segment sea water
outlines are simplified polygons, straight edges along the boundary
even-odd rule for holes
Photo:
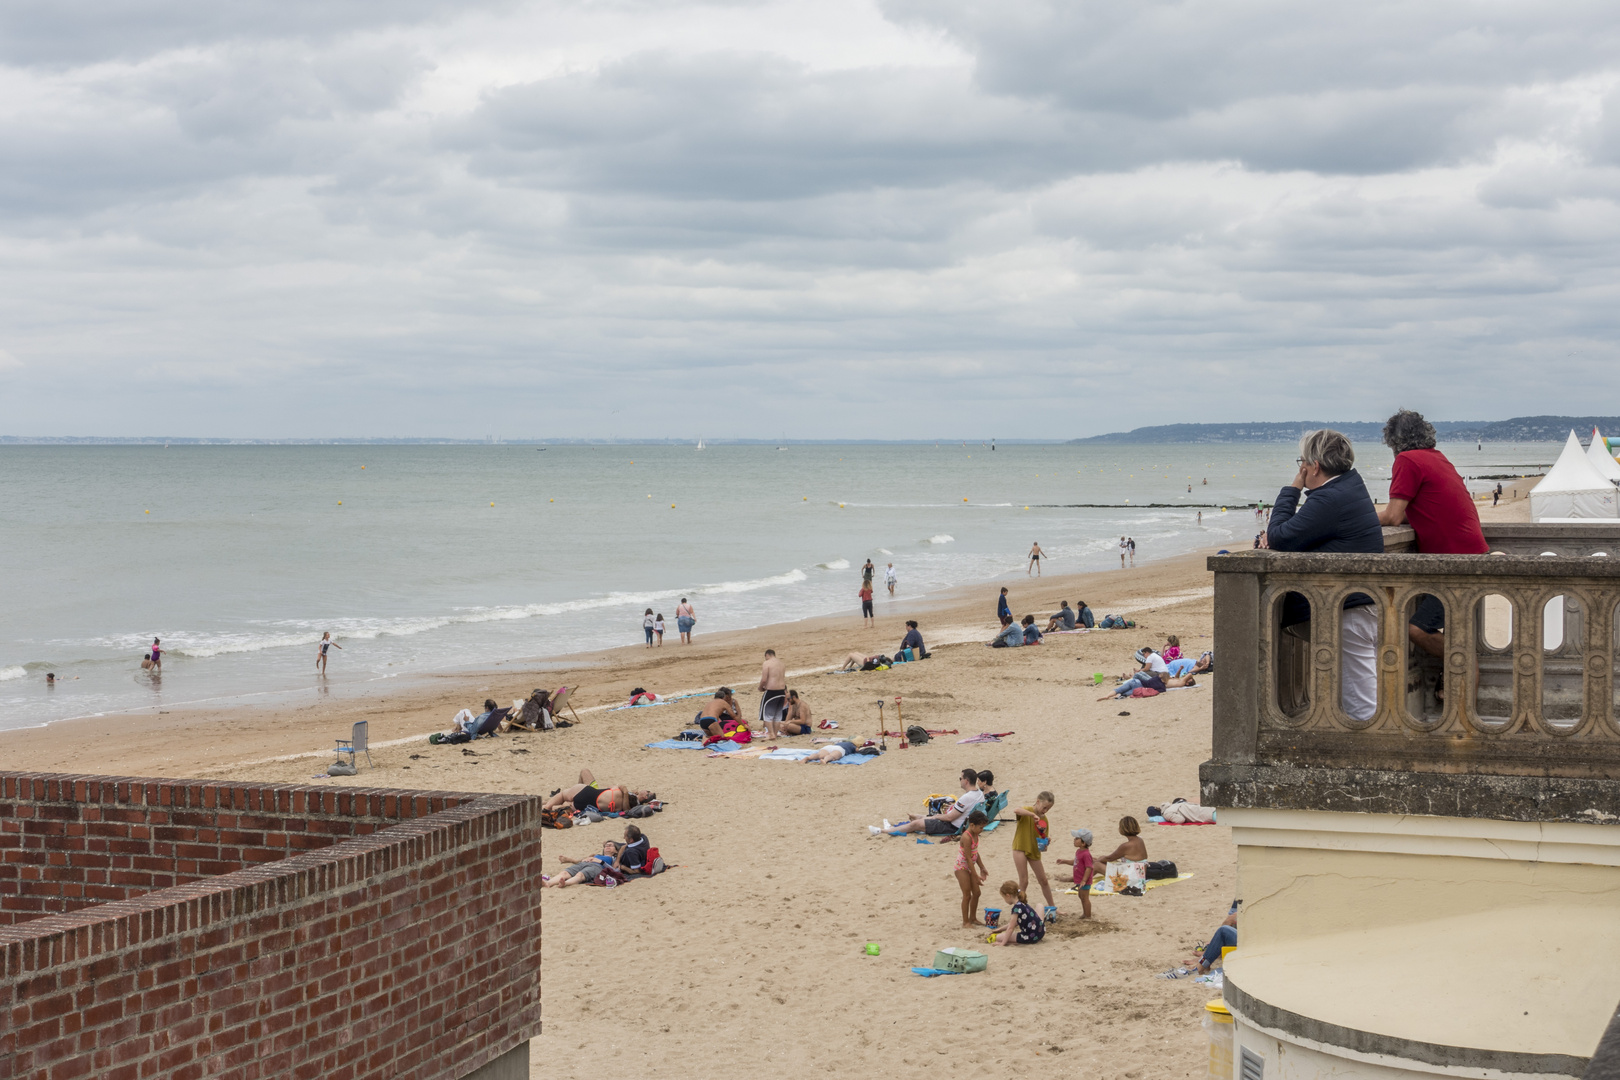
[[[683,595],[697,608],[697,635],[847,610],[856,626],[861,563],[875,563],[879,614],[902,614],[922,596],[972,581],[1012,583],[1015,611],[1030,544],[1040,542],[1049,574],[1116,569],[1120,536],[1133,537],[1140,562],[1200,549],[1250,546],[1257,527],[1251,504],[1272,499],[1295,471],[1292,445],[999,445],[955,442],[925,445],[631,446],[16,446],[0,449],[0,729],[110,712],[269,700],[276,696],[376,692],[392,680],[641,642],[643,610],[664,614],[667,648],[679,647],[674,610]],[[1466,474],[1554,461],[1557,446],[1445,447]],[[1379,498],[1387,491],[1388,451],[1363,447],[1363,472]],[[139,661],[155,635],[164,642],[162,677],[142,672]],[[316,642],[329,630],[337,643],[324,681],[315,675]],[[892,600],[881,583],[891,561],[900,581]]]

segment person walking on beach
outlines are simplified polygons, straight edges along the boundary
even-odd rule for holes
[[[1008,598],[1008,591],[1007,587],[1001,587],[997,610],[998,624],[1004,626],[1013,619]]]
[[[1134,568],[1134,557],[1136,549],[1134,538],[1127,538],[1127,544],[1130,566]]]
[[[873,590],[871,580],[863,580],[862,586],[858,594],[860,598],[864,626],[875,626],[875,618],[873,604]]]
[[[684,596],[676,609],[677,624],[681,641],[685,644],[691,644],[691,633],[695,620],[695,613],[692,606]]]
[[[1128,547],[1126,536],[1121,536],[1119,542],[1118,546],[1120,554],[1121,564],[1121,569],[1126,568],[1126,562]]]
[[[773,650],[767,649],[764,655],[758,687],[762,694],[759,710],[759,718],[769,740],[778,739],[782,733],[780,727],[787,712],[785,666]]]
[[[1493,491],[1493,508],[1498,504],[1503,492],[1503,486],[1499,481]]]
[[[653,625],[653,629],[655,638],[655,647],[661,647],[663,637],[665,630],[665,621],[662,613],[658,613],[655,617]]]
[[[337,648],[341,651],[342,647],[330,640],[330,632],[325,632],[319,645],[316,666],[319,673],[324,676],[328,657],[328,648]]]
[[[892,561],[887,566],[885,573],[885,580],[888,593],[891,597],[896,593],[897,576]]]
[[[643,624],[645,643],[645,648],[653,648],[654,628],[655,619],[653,609],[649,607],[644,612]]]
[[[1043,556],[1043,553],[1038,542],[1033,542],[1032,547],[1028,555],[1029,564],[1026,570],[1026,576],[1029,576],[1032,570],[1036,576],[1040,576],[1040,562]]]

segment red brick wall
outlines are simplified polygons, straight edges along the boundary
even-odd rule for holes
[[[0,774],[0,861],[19,867],[12,899],[54,905],[57,913],[0,926],[0,1076],[43,1080],[294,1076],[359,1080],[459,1078],[538,1033],[540,1020],[540,801],[537,797],[242,785],[128,778]]]

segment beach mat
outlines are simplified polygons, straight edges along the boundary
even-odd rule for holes
[[[665,739],[657,742],[646,744],[646,748],[662,749],[689,749],[710,750],[718,752],[727,752],[740,749],[739,744],[729,741],[706,745],[699,741],[672,739]]]
[[[661,698],[654,702],[645,702],[634,705],[627,704],[613,707],[606,711],[622,711],[628,709],[637,709],[661,706],[675,702],[697,698],[705,698],[711,695],[700,692]]]
[[[806,749],[794,749],[782,748],[760,756],[759,760],[788,761],[796,761],[813,756],[817,751]],[[880,755],[847,754],[842,758],[829,764],[838,765],[845,764],[856,765],[864,764]]]
[[[1194,876],[1193,872],[1180,873],[1176,878],[1166,878],[1146,881],[1144,885],[1144,892],[1164,885],[1171,884],[1188,879]],[[1107,886],[1107,881],[1105,877],[1101,882],[1093,884],[1091,891],[1092,897],[1115,895],[1110,889],[1099,891],[1099,886]],[[1079,888],[1071,888],[1063,891],[1063,895],[1079,895]]]

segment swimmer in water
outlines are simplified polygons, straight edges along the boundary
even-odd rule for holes
[[[316,666],[319,673],[324,675],[327,661],[329,648],[337,648],[341,651],[342,647],[330,640],[330,632],[325,632],[319,645]]]

